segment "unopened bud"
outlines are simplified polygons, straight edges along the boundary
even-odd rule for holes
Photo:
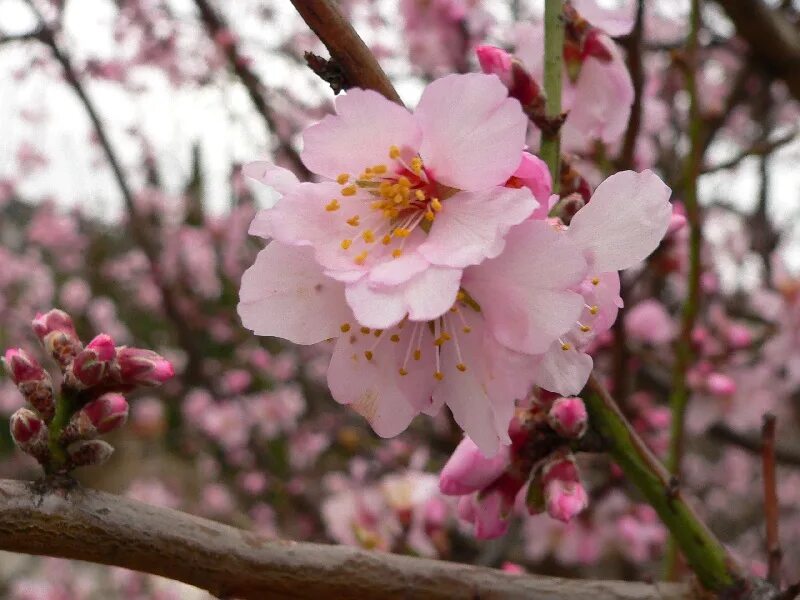
[[[174,368],[169,361],[157,353],[150,350],[136,348],[120,347],[117,353],[121,382],[127,385],[155,386],[160,385],[174,376]]]
[[[577,439],[581,437],[585,434],[588,427],[588,415],[583,400],[578,397],[562,397],[556,399],[553,403],[548,414],[548,421],[551,427],[560,435],[564,437]]]
[[[36,318],[32,321],[33,330],[40,340],[44,340],[45,336],[54,331],[61,331],[74,337],[78,337],[71,317],[65,312],[58,309],[53,309],[44,314],[37,314]]]
[[[508,53],[500,48],[489,45],[479,45],[475,50],[481,69],[484,73],[497,75],[506,87],[510,87],[512,82],[511,74],[513,57]]]
[[[585,489],[579,481],[564,481],[556,479],[547,484],[544,491],[545,503],[548,514],[553,518],[564,522],[568,522],[585,509],[588,505],[588,496]]]
[[[66,367],[81,350],[82,346],[74,327],[72,320],[67,313],[56,308],[44,314],[39,314],[32,322],[33,330],[42,342],[47,352],[52,355],[62,368]]]
[[[718,396],[731,396],[736,392],[737,386],[733,379],[726,375],[715,372],[708,375],[706,381],[706,387],[711,394]]]
[[[114,452],[114,448],[106,442],[101,440],[84,440],[74,442],[67,447],[67,452],[69,459],[69,464],[71,468],[86,466],[93,466],[100,465],[106,462]]]
[[[79,382],[85,386],[89,387],[99,384],[107,374],[116,355],[116,350],[112,338],[105,334],[100,334],[91,341],[75,358],[72,364],[72,373]]]
[[[114,393],[108,393],[89,403],[82,408],[80,412],[85,413],[99,434],[107,433],[122,426],[127,420],[129,410],[129,406],[126,400],[122,395]]]
[[[480,450],[469,437],[464,437],[448,460],[441,472],[439,482],[440,491],[447,495],[465,495],[482,489],[497,479],[510,464],[509,446],[502,446],[494,457],[486,458]]]
[[[48,429],[40,417],[32,411],[26,408],[20,408],[10,417],[10,431],[15,444],[24,452],[36,458],[40,463],[44,463],[49,455],[48,446]]]
[[[47,373],[35,359],[22,349],[8,349],[5,353],[3,361],[6,370],[14,383],[18,385],[23,382],[44,380],[48,377]]]
[[[489,45],[481,45],[476,48],[476,53],[481,69],[484,73],[497,75],[509,91],[509,96],[518,100],[523,107],[530,109],[539,108],[544,99],[539,86],[531,74],[520,61],[502,49]]]

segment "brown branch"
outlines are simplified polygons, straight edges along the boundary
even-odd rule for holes
[[[614,581],[586,581],[507,574],[502,571],[454,563],[367,551],[355,548],[265,539],[249,532],[173,510],[152,506],[114,495],[86,489],[35,491],[30,484],[0,479],[0,550],[61,557],[123,567],[166,577],[200,587],[219,597],[263,600],[269,598],[318,600],[322,598],[397,599],[450,599],[455,598],[508,599],[548,598],[553,600],[591,597],[595,600],[644,599],[675,599],[686,596],[686,588],[678,585],[653,585]]]
[[[709,436],[715,439],[740,448],[754,454],[760,454],[761,450],[761,442],[756,437],[747,435],[734,430],[722,423],[716,423],[709,428],[707,432]],[[775,454],[775,458],[778,463],[789,466],[800,467],[800,448],[794,448],[784,447],[776,445],[774,450]]]
[[[279,149],[291,164],[297,175],[303,178],[308,178],[310,173],[303,163],[297,151],[285,140],[278,133],[278,129],[275,115],[265,99],[265,87],[253,70],[249,67],[246,58],[242,55],[236,42],[232,39],[222,43],[217,42],[220,36],[230,31],[220,14],[214,8],[208,0],[194,0],[202,21],[210,37],[224,53],[228,62],[229,66],[244,86],[255,108],[264,121],[268,131],[274,132],[279,142]]]
[[[746,148],[730,159],[716,164],[703,167],[700,173],[704,174],[736,167],[743,160],[748,157],[763,157],[798,139],[798,130],[792,129],[789,133],[770,141],[761,140]]]
[[[341,70],[350,85],[377,91],[392,101],[402,104],[401,100],[389,79],[369,49],[339,9],[333,0],[291,0],[294,7],[327,48],[332,58]]]
[[[779,507],[777,493],[775,442],[776,419],[774,415],[768,414],[764,416],[762,431],[762,459],[764,498],[764,508],[766,528],[766,547],[768,558],[768,572],[767,579],[775,586],[780,586],[780,566],[782,554],[778,532],[779,514]]]
[[[739,36],[749,43],[753,55],[770,74],[785,81],[791,93],[796,99],[800,99],[800,34],[780,11],[772,9],[760,0],[717,0],[733,23]]]

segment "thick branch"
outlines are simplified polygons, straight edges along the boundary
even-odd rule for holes
[[[779,524],[779,503],[777,493],[777,480],[775,450],[776,420],[774,415],[768,413],[764,418],[762,430],[762,473],[764,493],[764,507],[766,530],[766,546],[768,558],[768,579],[775,587],[781,584],[780,569],[782,554],[778,532]]]
[[[308,177],[310,173],[302,162],[297,152],[287,141],[280,138],[274,113],[264,97],[265,87],[255,73],[248,65],[248,61],[241,55],[237,42],[230,40],[220,44],[217,40],[229,30],[223,19],[217,12],[208,0],[195,0],[202,21],[209,35],[221,48],[225,55],[229,65],[246,89],[251,100],[257,111],[264,121],[268,130],[274,133],[279,140],[279,149],[287,158],[298,175],[304,178]]]
[[[735,25],[738,35],[748,42],[754,57],[773,75],[784,80],[795,98],[800,99],[800,34],[780,11],[770,8],[760,0],[717,0]]]
[[[369,49],[340,11],[334,0],[292,0],[293,5],[304,20],[328,49],[332,59],[336,62],[350,85],[375,90],[394,102],[402,103],[391,82]]]
[[[133,569],[178,580],[207,590],[220,597],[251,599],[281,598],[285,599],[358,598],[362,600],[408,598],[440,599],[451,598],[511,599],[545,598],[549,599],[588,598],[595,600],[640,599],[676,599],[686,592],[682,586],[605,581],[584,581],[512,575],[496,570],[440,561],[366,551],[355,548],[264,539],[245,531],[166,508],[156,507],[106,493],[78,488],[70,491],[49,491],[41,495],[24,482],[0,480],[0,550],[70,558]]]

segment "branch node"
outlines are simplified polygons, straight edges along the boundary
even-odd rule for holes
[[[342,69],[337,62],[332,59],[326,59],[310,51],[305,51],[304,56],[307,66],[318,76],[331,87],[332,91],[337,94],[354,86],[347,80],[347,78]]]

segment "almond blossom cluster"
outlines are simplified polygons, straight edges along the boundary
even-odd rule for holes
[[[160,385],[172,377],[175,371],[168,361],[153,351],[116,345],[108,334],[100,334],[84,346],[77,334],[71,318],[63,311],[55,309],[35,317],[32,326],[46,353],[57,363],[62,375],[60,390],[56,392],[50,374],[24,349],[7,349],[3,359],[5,369],[30,408],[20,408],[9,418],[12,439],[22,451],[34,457],[48,473],[66,473],[77,467],[102,464],[111,456],[114,447],[96,437],[121,427],[128,418],[129,406],[123,394],[139,388]]]
[[[305,131],[302,160],[322,181],[302,183],[287,171],[265,162],[248,165],[247,173],[283,195],[275,207],[257,214],[250,233],[272,240],[243,277],[238,310],[244,325],[258,334],[281,337],[305,345],[336,338],[327,382],[335,399],[362,414],[381,437],[398,435],[419,413],[436,414],[446,403],[456,421],[487,457],[512,442],[507,431],[518,399],[524,398],[533,384],[563,395],[579,393],[589,375],[593,359],[583,351],[596,334],[610,328],[620,307],[618,270],[636,265],[657,247],[670,222],[669,188],[651,171],[618,173],[603,182],[569,225],[549,219],[531,188],[548,204],[541,161],[524,151],[528,119],[496,75],[470,74],[445,76],[427,86],[413,113],[371,91],[354,89],[336,99],[336,112]]]

